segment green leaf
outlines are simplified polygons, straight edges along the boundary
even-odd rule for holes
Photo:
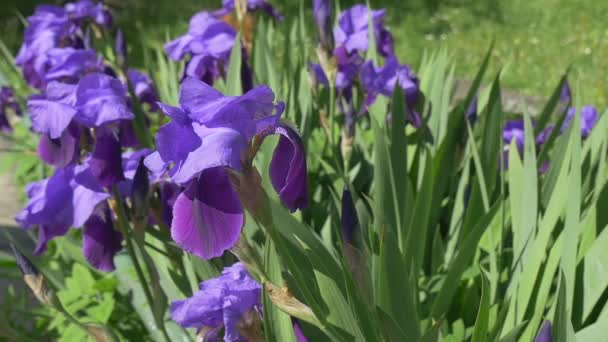
[[[241,78],[242,55],[241,38],[240,32],[235,39],[235,42],[232,48],[230,56],[229,67],[226,80],[226,95],[230,95],[234,96],[241,95],[243,92]]]
[[[458,284],[462,275],[466,269],[471,263],[476,252],[479,241],[485,230],[494,217],[503,206],[503,200],[499,199],[490,209],[488,213],[482,216],[479,221],[462,242],[459,250],[452,263],[448,266],[448,271],[440,290],[432,306],[432,317],[439,318],[446,313],[450,306],[453,298],[458,288],[455,284]]]
[[[290,316],[277,308],[270,300],[266,291],[263,292],[264,325],[264,333],[266,341],[286,341],[284,342],[296,341]],[[271,281],[275,284],[283,284],[284,280],[281,274],[281,269],[277,253],[271,240],[267,239],[265,247],[264,258],[264,265],[267,277]]]
[[[603,229],[589,250],[583,261],[583,265],[584,269],[582,283],[584,297],[583,304],[583,320],[585,320],[599,301],[605,289],[608,288],[608,249],[605,247],[608,246],[608,229]]]
[[[567,298],[567,282],[564,274],[562,271],[561,275],[559,289],[557,297],[557,301],[553,320],[552,335],[555,342],[576,342],[570,319],[570,314],[568,308],[569,302]]]
[[[481,270],[482,288],[482,294],[478,312],[472,336],[472,342],[484,342],[488,341],[488,331],[490,308],[490,285],[488,280],[483,270]]]

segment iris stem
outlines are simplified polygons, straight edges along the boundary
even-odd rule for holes
[[[148,283],[144,275],[143,270],[139,261],[132,241],[128,231],[129,224],[126,217],[126,212],[117,189],[115,185],[113,188],[113,194],[116,204],[116,208],[119,224],[119,229],[125,238],[127,250],[132,260],[137,276],[142,287],[147,301],[153,316],[156,324],[161,331],[166,341],[171,341],[171,340],[166,330],[164,323],[162,319],[158,319],[154,309],[152,293],[147,285]]]

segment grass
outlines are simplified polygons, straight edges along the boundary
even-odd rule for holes
[[[371,7],[387,7],[387,22],[395,36],[398,57],[403,61],[418,67],[424,51],[444,47],[452,54],[456,67],[456,75],[460,78],[472,78],[493,38],[497,42],[490,71],[503,70],[503,85],[530,95],[548,96],[567,66],[572,65],[570,81],[577,91],[578,101],[583,104],[594,104],[603,109],[608,103],[608,88],[605,70],[608,70],[608,29],[603,23],[608,14],[608,2],[592,0],[434,0],[383,1],[372,0]],[[116,23],[125,29],[127,36],[144,32],[148,41],[163,42],[185,30],[188,18],[199,9],[219,7],[220,1],[210,0],[195,1],[189,0],[155,1],[132,0],[128,1],[108,0],[109,4],[117,9]],[[1,16],[13,15],[15,8],[28,16],[34,3],[47,1],[25,1],[10,0],[2,5]],[[287,15],[297,15],[297,1],[273,1]],[[2,29],[3,37],[18,37],[18,34],[5,32],[17,25],[6,24]],[[344,8],[358,1],[342,0],[340,5]],[[139,47],[132,47],[132,53],[138,57]],[[17,40],[13,39],[12,47],[17,48]],[[311,1],[304,0],[309,7]]]

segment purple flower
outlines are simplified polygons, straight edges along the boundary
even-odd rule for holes
[[[26,192],[29,199],[27,206],[14,218],[23,228],[28,229],[35,225],[38,225],[38,240],[35,250],[36,254],[42,253],[46,248],[48,241],[55,237],[64,235],[70,227],[80,227],[84,225],[99,204],[109,198],[86,165],[73,165],[62,169],[58,169],[50,178],[30,184],[26,187]]]
[[[329,52],[333,51],[334,47],[333,36],[331,28],[332,24],[332,20],[331,15],[332,14],[331,1],[327,0],[313,0],[313,15],[315,22],[320,44],[325,51]]]
[[[115,254],[121,250],[123,238],[121,232],[115,231],[110,210],[107,204],[102,206],[96,212],[92,214],[84,224],[83,237],[83,253],[87,261],[94,267],[99,270],[107,272],[113,271],[115,267],[113,260]]]
[[[599,114],[594,106],[585,106],[581,108],[580,117],[581,115],[581,134],[583,138],[587,138],[596,124],[599,118]],[[568,110],[566,118],[560,130],[561,134],[568,128],[572,121],[576,112],[576,108],[572,107]]]
[[[241,171],[251,141],[256,135],[260,141],[270,134],[280,134],[280,139],[270,164],[270,177],[274,187],[285,206],[291,210],[302,209],[308,202],[305,155],[301,141],[295,130],[279,122],[279,118],[284,109],[284,103],[274,104],[274,94],[267,86],[258,87],[241,96],[225,96],[206,84],[193,78],[187,78],[182,84],[179,108],[160,103],[161,109],[174,120],[160,128],[156,138],[158,150],[145,159],[146,166],[155,173],[161,173],[167,170],[173,181],[187,188],[179,195],[173,207],[172,236],[180,247],[203,258],[209,259],[220,255],[238,240],[243,224],[243,210],[238,197],[228,180],[226,168]]]
[[[282,21],[285,17],[277,10],[266,0],[246,0],[247,4],[247,12],[254,12],[260,10],[277,20]],[[222,0],[223,8],[219,10],[213,12],[213,16],[220,17],[227,15],[231,13],[235,10],[235,0]]]
[[[69,3],[64,7],[48,5],[37,6],[33,15],[27,18],[28,24],[24,34],[24,41],[15,60],[16,65],[21,68],[25,79],[32,87],[43,89],[46,85],[46,76],[51,57],[47,53],[56,48],[83,48],[85,35],[80,27],[86,19],[90,18],[100,25],[107,26],[111,20],[108,12],[104,10],[101,4],[96,5],[92,2],[87,0],[74,3]]]
[[[79,154],[79,142],[81,134],[81,130],[78,125],[71,122],[58,138],[52,138],[47,134],[43,134],[40,139],[38,147],[38,154],[43,161],[50,165],[60,168],[64,167],[75,162]]]
[[[349,190],[348,186],[344,186],[341,204],[341,209],[342,215],[341,219],[342,227],[342,234],[344,242],[348,244],[353,244],[355,240],[355,234],[357,234],[359,229],[359,223],[357,213],[350,190]]]
[[[552,323],[548,320],[544,322],[535,339],[535,342],[552,342],[551,324]]]
[[[135,69],[128,69],[128,78],[134,90],[135,94],[141,103],[145,103],[148,104],[151,111],[158,111],[158,104],[157,106],[158,98],[157,93],[153,83],[149,76]]]
[[[124,180],[121,155],[121,145],[118,137],[109,129],[102,130],[98,130],[97,133],[94,149],[87,161],[92,174],[96,177],[100,185],[110,188],[113,185],[123,180]]]
[[[337,70],[335,84],[336,89],[341,92],[346,93],[350,92],[355,81],[358,75],[362,60],[360,56],[356,54],[351,54],[347,53],[344,47],[338,47],[334,50],[334,54],[337,64]],[[322,84],[327,87],[330,84],[320,64],[309,63],[309,67],[316,82]]]
[[[88,50],[69,48],[55,48],[47,51],[48,65],[48,69],[45,75],[45,82],[50,82],[55,80],[70,83],[77,83],[83,75],[93,72],[99,72],[103,71],[104,67],[102,60],[94,50]]]
[[[65,5],[65,9],[70,19],[77,23],[89,19],[101,26],[106,27],[112,27],[112,18],[110,13],[106,10],[101,2],[97,3],[90,0],[80,0],[73,3],[68,3]]]
[[[73,120],[89,128],[97,127],[122,120],[131,120],[134,116],[127,105],[126,90],[120,81],[105,74],[94,73],[84,76],[76,86],[52,81],[47,87],[45,95],[34,95],[28,101],[28,108],[31,116],[32,126],[35,131],[43,134],[47,134],[53,139],[58,138],[67,127],[69,123]]]
[[[244,213],[238,196],[230,184],[226,170],[222,166],[203,170],[196,180],[193,180],[177,198],[173,208],[173,218],[171,228],[171,235],[174,241],[183,249],[204,259],[222,256],[223,252],[233,246],[239,238],[244,221]]]
[[[175,61],[179,61],[189,54],[192,56],[186,67],[186,76],[198,78],[210,83],[224,74],[225,68],[229,63],[230,53],[237,35],[235,30],[227,23],[216,18],[208,12],[199,12],[191,18],[188,32],[184,35],[166,44],[164,48],[169,57]]]
[[[263,136],[270,134],[280,134],[279,141],[273,153],[269,170],[271,182],[281,201],[291,212],[304,208],[308,206],[308,194],[305,153],[301,139],[295,129],[287,125],[278,125],[261,134]]]
[[[560,101],[561,103],[566,105],[571,102],[571,89],[567,80],[566,79],[562,87],[560,95]]]
[[[308,340],[302,331],[299,325],[295,320],[293,323],[293,328],[295,337],[297,342],[308,342]]]
[[[469,105],[465,114],[465,115],[467,119],[472,124],[473,124],[477,121],[478,113],[477,114],[478,108],[478,99],[477,95],[475,95],[469,104]]]
[[[2,86],[0,89],[0,131],[7,133],[12,133],[12,128],[8,119],[7,114],[7,109],[12,110],[14,114],[18,115],[22,114],[20,105],[16,100],[14,96],[14,92],[13,88],[6,86]]]
[[[420,95],[419,85],[420,81],[408,65],[400,65],[395,56],[390,56],[383,67],[375,67],[372,61],[367,61],[361,66],[360,75],[362,84],[367,93],[365,102],[366,106],[370,106],[379,94],[388,97],[392,97],[396,85],[399,85],[403,90],[408,110],[408,119],[415,128],[420,126],[420,115],[414,111],[415,104]]]
[[[219,328],[224,327],[224,341],[238,341],[242,339],[237,328],[238,324],[247,324],[250,316],[258,315],[258,311],[261,305],[261,286],[249,274],[243,264],[239,262],[229,267],[225,268],[220,276],[201,282],[199,291],[191,297],[184,300],[174,301],[171,305],[171,318],[180,325],[187,328],[212,328]]]
[[[503,166],[505,170],[508,169],[508,165],[510,145],[512,140],[515,140],[518,151],[520,155],[523,155],[524,151],[525,133],[523,120],[513,120],[507,122],[503,128],[503,142],[504,146],[503,155]],[[536,148],[546,143],[552,133],[555,126],[553,125],[548,125],[545,129],[539,133],[535,139]],[[550,165],[546,162],[541,165],[540,172],[544,173]],[[532,123],[534,127],[534,122],[532,122]]]
[[[368,25],[370,20],[369,16],[370,14],[367,6],[359,4],[352,7],[342,12],[339,17],[338,22],[338,26],[334,28],[334,38],[337,45],[343,45],[348,53],[368,51],[369,45],[369,30]],[[385,14],[385,10],[371,10],[371,21],[373,26],[377,48],[379,53],[385,57],[393,55],[393,40],[392,36],[384,26],[383,22]]]

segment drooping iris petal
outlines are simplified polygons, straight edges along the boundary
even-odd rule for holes
[[[183,249],[204,259],[221,256],[223,252],[233,246],[239,238],[244,220],[243,210],[237,194],[233,189],[229,181],[226,171],[222,166],[204,170],[197,179],[193,180],[175,201],[173,211],[173,219],[171,227],[171,235],[175,242]]]
[[[274,129],[273,133],[280,135],[278,143],[274,151],[269,170],[271,182],[276,192],[278,193],[282,203],[293,212],[298,209],[302,209],[308,206],[307,168],[304,148],[300,137],[295,130],[285,124],[281,124]]]
[[[117,136],[108,129],[99,131],[97,135],[94,150],[87,162],[93,175],[96,177],[100,185],[108,188],[124,179],[121,155],[121,145]]]
[[[83,240],[83,254],[88,262],[94,267],[99,270],[107,272],[113,271],[115,267],[113,259],[115,254],[121,250],[122,234],[114,229],[111,214],[108,206],[106,204],[99,213],[95,213],[84,223]]]
[[[34,254],[38,255],[45,252],[47,248],[48,242],[56,237],[64,236],[68,231],[70,227],[65,225],[51,226],[53,225],[39,225],[38,229],[37,240],[34,250]]]
[[[393,40],[391,35],[386,29],[383,22],[385,14],[385,10],[375,10],[369,11],[366,5],[358,4],[342,12],[338,19],[338,26],[334,28],[334,38],[337,45],[342,45],[347,49],[348,53],[357,52],[365,52],[369,47],[369,30],[368,26],[370,21],[369,17],[371,13],[371,21],[374,26],[374,32],[378,51],[385,57],[389,56],[393,54]]]
[[[41,136],[38,147],[38,154],[42,160],[48,164],[58,168],[62,168],[74,162],[79,154],[79,150],[80,130],[76,124],[70,124],[67,129],[63,131],[59,138],[54,139],[45,134]]]
[[[551,323],[550,321],[545,321],[542,326],[537,335],[535,339],[535,342],[552,342]]]
[[[97,127],[105,124],[123,120],[132,120],[134,116],[127,104],[126,90],[121,82],[117,79],[104,74],[94,73],[83,77],[78,84],[76,95],[76,106],[78,109],[78,113],[75,118],[79,122],[88,127]]]
[[[27,205],[14,219],[23,227],[27,229],[36,225],[40,226],[39,233],[40,238],[36,251],[41,252],[45,249],[47,241],[53,237],[65,234],[70,227],[80,227],[87,221],[97,205],[110,197],[103,190],[86,165],[72,165],[58,170],[48,179],[33,184],[26,189],[29,200]]]
[[[200,328],[205,327],[216,328],[225,326],[224,341],[235,341],[243,339],[238,332],[237,326],[243,316],[250,313],[260,306],[261,300],[261,286],[249,274],[243,264],[239,262],[225,269],[220,276],[205,281],[200,284],[200,290],[190,298],[178,301],[174,301],[171,305],[171,318],[181,326],[186,327]]]

